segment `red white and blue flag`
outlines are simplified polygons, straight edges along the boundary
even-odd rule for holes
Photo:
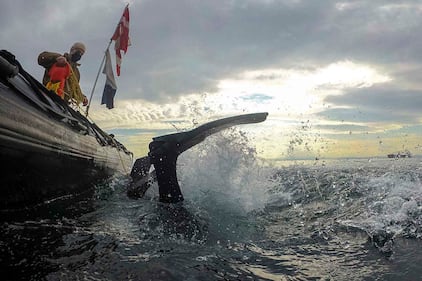
[[[129,30],[129,10],[128,5],[127,5],[124,10],[123,14],[121,18],[111,39],[115,41],[116,63],[116,68],[117,76],[120,76],[120,70],[122,58],[122,50],[126,55],[127,50],[130,45]]]
[[[107,109],[111,109],[114,108],[114,97],[117,90],[117,87],[113,72],[113,68],[111,60],[111,56],[109,51],[107,48],[106,53],[106,57],[105,64],[103,70],[103,74],[107,75],[106,76],[106,81],[103,93],[102,98],[101,104],[106,104]]]

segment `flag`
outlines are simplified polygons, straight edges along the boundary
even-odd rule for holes
[[[114,46],[116,54],[116,68],[117,76],[120,76],[120,69],[122,57],[122,50],[126,55],[127,50],[130,45],[129,30],[129,10],[128,5],[127,5],[124,10],[123,14],[121,18],[111,39],[115,41],[115,46]]]
[[[106,52],[106,61],[103,70],[103,74],[107,75],[106,76],[106,81],[103,93],[101,104],[106,104],[107,109],[111,109],[114,108],[114,97],[117,90],[116,82],[114,77],[112,64],[109,49],[107,49]]]

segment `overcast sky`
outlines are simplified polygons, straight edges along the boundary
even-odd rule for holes
[[[129,0],[131,45],[123,60],[114,109],[108,110],[99,105],[105,78],[101,75],[95,90],[90,116],[105,129],[117,131],[132,148],[147,144],[145,137],[192,127],[197,122],[202,123],[218,117],[258,111],[269,111],[269,120],[259,126],[241,127],[262,138],[254,139],[260,154],[267,158],[381,155],[406,148],[417,154],[421,154],[422,60],[422,1],[399,1],[361,0],[355,1],[301,0]],[[39,0],[35,1],[9,0],[0,2],[1,48],[13,52],[28,72],[41,79],[44,70],[35,62],[39,53],[45,50],[65,53],[76,40],[86,43],[87,51],[81,62],[81,85],[86,96],[90,95],[105,50],[127,1],[107,0]]]

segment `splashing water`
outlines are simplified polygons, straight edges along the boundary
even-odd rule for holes
[[[182,154],[179,159],[178,177],[179,177],[183,192],[187,200],[194,201],[203,206],[213,207],[216,203],[241,212],[248,212],[260,209],[264,207],[268,199],[269,195],[267,191],[271,182],[267,181],[270,175],[268,170],[263,169],[256,155],[256,151],[250,144],[246,134],[236,129],[232,129],[210,137],[202,144]]]
[[[364,212],[358,217],[352,220],[343,221],[344,224],[351,225],[362,228],[371,235],[375,233],[384,232],[392,238],[397,237],[422,238],[422,194],[421,171],[411,169],[411,167],[398,167],[394,166],[391,170],[385,170],[377,174],[373,174],[361,188],[364,189],[366,194],[365,205],[366,212]]]

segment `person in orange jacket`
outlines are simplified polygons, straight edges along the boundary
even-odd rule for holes
[[[64,53],[63,55],[58,53],[50,52],[45,51],[39,54],[38,59],[38,64],[44,67],[45,71],[43,79],[43,83],[46,87],[49,82],[53,82],[49,74],[51,68],[56,64],[59,57],[64,57],[70,66],[70,74],[65,80],[63,91],[64,95],[64,99],[67,101],[75,100],[77,104],[82,103],[85,107],[88,103],[88,98],[83,94],[79,84],[80,78],[80,73],[78,68],[80,65],[78,62],[86,51],[86,48],[84,44],[80,42],[75,42],[72,46],[69,53]]]

